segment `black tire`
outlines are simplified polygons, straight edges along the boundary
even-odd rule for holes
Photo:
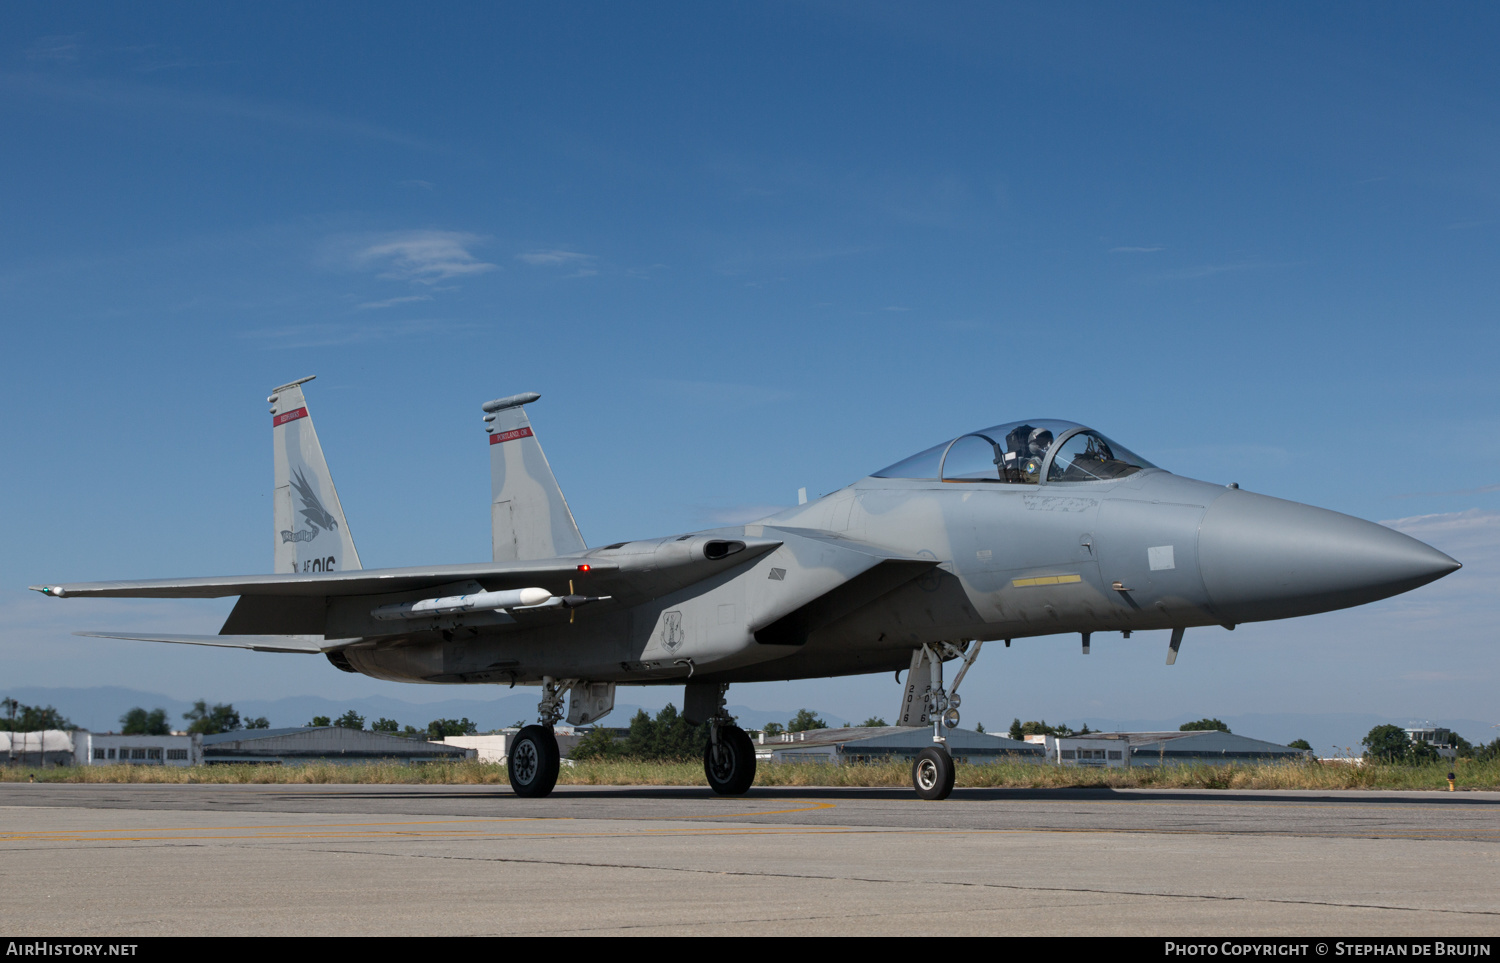
[[[923,749],[917,756],[912,768],[912,780],[915,791],[921,798],[929,800],[939,800],[947,798],[951,793],[954,786],[955,776],[954,762],[946,749],[936,746]]]
[[[753,783],[756,771],[756,759],[753,742],[745,731],[737,726],[726,726],[719,729],[719,743],[716,748],[711,742],[705,747],[704,766],[709,786],[719,795],[744,795]]]
[[[508,770],[510,785],[517,795],[527,797],[545,797],[555,788],[560,768],[560,754],[555,735],[551,727],[531,725],[522,728],[513,740],[508,757]]]

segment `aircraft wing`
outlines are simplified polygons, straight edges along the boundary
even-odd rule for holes
[[[626,605],[665,594],[753,560],[781,546],[781,540],[755,537],[732,538],[701,535],[615,545],[568,557],[473,564],[333,572],[75,583],[30,586],[53,597],[132,598],[190,598],[241,597],[220,635],[244,638],[264,636],[263,644],[279,651],[310,651],[288,637],[321,637],[330,627],[329,610],[366,613],[381,605],[418,600],[433,595],[539,587],[557,595],[607,596]],[[114,637],[207,644],[231,644],[199,641],[218,637],[110,635]],[[375,634],[403,632],[393,623],[380,623]]]
[[[77,636],[243,648],[255,651],[268,652],[319,654],[338,649],[359,639],[325,639],[321,636],[231,635],[144,634],[137,632],[120,631],[86,632],[81,631],[72,633]]]
[[[520,562],[397,568],[325,573],[256,575],[73,583],[30,586],[33,590],[60,597],[127,598],[211,598],[233,596],[325,597],[352,595],[376,595],[432,588],[468,580],[477,581],[490,590],[537,585],[547,587],[581,576],[579,565],[589,565],[589,574],[605,575],[617,570],[618,566],[581,557]]]

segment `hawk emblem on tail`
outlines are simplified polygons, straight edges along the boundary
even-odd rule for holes
[[[295,470],[291,483],[302,506],[300,513],[310,526],[308,530],[300,531],[280,531],[283,542],[295,542],[310,541],[318,535],[320,529],[331,531],[338,527],[337,521],[322,505],[313,486],[308,482],[300,469]]]

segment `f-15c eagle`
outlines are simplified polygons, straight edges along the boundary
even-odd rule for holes
[[[616,685],[684,685],[687,720],[710,726],[704,771],[715,792],[742,795],[753,783],[756,761],[752,742],[724,710],[729,684],[908,670],[901,724],[932,727],[932,742],[913,762],[913,785],[924,799],[949,795],[955,771],[943,732],[959,724],[959,683],[987,640],[1080,634],[1086,651],[1091,633],[1170,630],[1168,663],[1174,662],[1186,628],[1295,617],[1362,604],[1416,588],[1460,568],[1454,559],[1404,534],[1342,514],[1173,475],[1091,428],[1055,419],[1012,422],[951,438],[821,498],[750,524],[587,548],[525,412],[537,393],[515,395],[482,405],[491,458],[493,559],[490,563],[363,570],[306,405],[303,378],[273,390],[275,575],[33,585],[52,597],[239,597],[218,636],[82,634],[324,655],[337,668],[397,682],[540,685],[539,724],[523,728],[511,744],[508,773],[517,794],[540,797],[553,790],[560,766],[554,724],[596,722],[613,708]],[[945,688],[944,663],[961,666]]]

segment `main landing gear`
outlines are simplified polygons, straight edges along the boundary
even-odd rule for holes
[[[508,774],[511,787],[517,795],[525,797],[544,797],[555,788],[560,769],[560,754],[554,727],[561,718],[563,691],[550,676],[543,680],[543,697],[538,709],[541,724],[524,726],[517,734],[511,745],[508,757]]]
[[[709,786],[716,793],[722,795],[744,795],[755,781],[756,759],[753,742],[745,731],[734,724],[724,707],[727,685],[718,685],[715,699],[713,690],[689,694],[706,702],[711,709],[706,720],[709,727],[709,741],[704,750],[704,768]]]
[[[560,755],[557,741],[552,726],[530,725],[521,729],[513,741],[508,758],[509,783],[517,795],[525,797],[540,797],[548,795],[554,789],[560,770]]]
[[[748,791],[754,780],[756,769],[756,758],[753,744],[748,734],[741,728],[731,725],[711,727],[710,743],[705,747],[704,768],[710,788],[719,795],[743,795]]]

